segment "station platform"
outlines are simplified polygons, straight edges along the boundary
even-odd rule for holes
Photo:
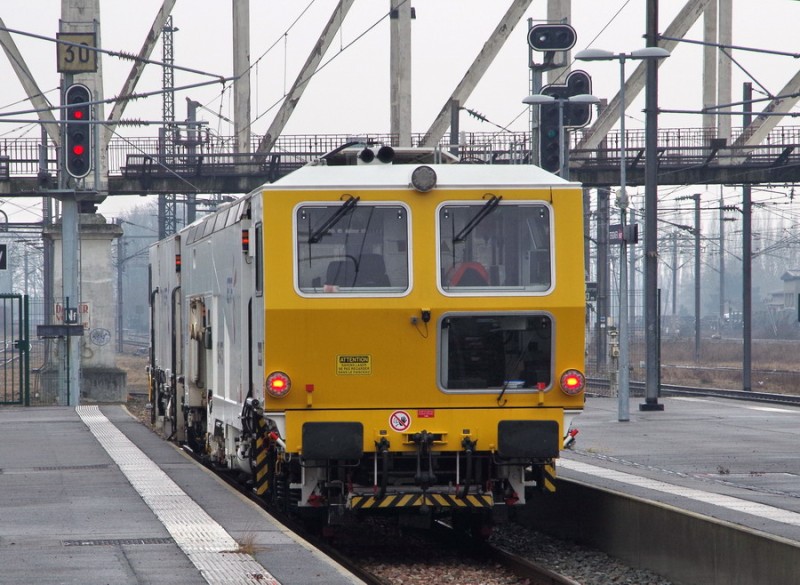
[[[266,514],[171,444],[161,439],[119,405],[101,406],[22,408],[0,408],[0,579],[4,585],[56,584],[95,585],[191,585],[210,584],[309,585],[320,584],[349,585],[362,582]]]
[[[629,422],[618,422],[619,403],[617,398],[588,397],[584,412],[572,423],[579,431],[574,449],[564,451],[556,467],[560,477],[662,503],[800,543],[800,408],[726,399],[677,397],[659,398],[664,411],[638,411],[642,398],[631,398],[629,405]]]

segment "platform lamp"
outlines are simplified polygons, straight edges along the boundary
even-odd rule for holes
[[[608,61],[617,60],[620,64],[620,183],[617,201],[621,213],[622,235],[620,250],[619,334],[620,346],[619,364],[618,419],[621,423],[629,420],[629,400],[630,396],[629,379],[629,347],[630,343],[628,325],[628,276],[627,271],[628,257],[627,242],[633,230],[626,228],[626,218],[629,202],[626,189],[625,98],[625,61],[630,60],[662,59],[670,56],[670,51],[661,47],[646,47],[627,53],[616,53],[600,49],[586,49],[575,54],[574,59],[584,61]],[[647,157],[652,153],[646,153]]]

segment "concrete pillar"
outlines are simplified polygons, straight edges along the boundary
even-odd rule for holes
[[[109,224],[101,214],[80,214],[79,232],[80,244],[79,256],[80,292],[79,303],[71,301],[70,305],[78,307],[79,320],[84,326],[84,334],[80,340],[81,394],[79,398],[80,402],[124,402],[127,398],[126,389],[126,373],[115,366],[116,330],[116,308],[117,298],[114,293],[115,269],[111,262],[111,247],[114,240],[122,235],[122,228],[115,224]],[[44,231],[44,237],[54,242],[54,291],[53,323],[63,323],[63,300],[59,291],[63,290],[61,250],[63,242],[62,227],[59,223]],[[53,368],[59,368],[58,359],[51,359]],[[64,403],[64,393],[59,391],[58,402]]]
[[[390,132],[397,137],[397,146],[404,147],[411,146],[411,30],[412,10],[411,3],[400,0],[390,0],[390,103]]]
[[[552,23],[571,23],[571,0],[548,0],[547,5],[547,22]],[[571,62],[571,51],[566,51],[557,59],[563,59],[565,66],[554,69],[547,72],[547,84],[563,84],[570,69],[569,63]]]
[[[233,0],[232,4],[233,14],[233,68],[236,79],[234,83],[234,131],[235,139],[234,148],[237,153],[251,153],[250,140],[251,133],[250,66],[250,19],[249,0]]]

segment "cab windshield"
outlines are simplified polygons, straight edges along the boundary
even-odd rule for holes
[[[348,294],[403,293],[409,289],[409,270],[408,213],[405,207],[399,205],[366,203],[354,197],[340,203],[303,205],[296,210],[296,235],[297,285],[303,294]]]
[[[552,269],[551,215],[549,206],[544,204],[508,203],[493,196],[488,201],[472,203],[453,203],[442,206],[438,214],[440,285],[443,291],[450,294],[486,292],[544,292],[549,290],[553,281]]]

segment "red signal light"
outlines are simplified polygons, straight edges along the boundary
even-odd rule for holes
[[[75,119],[80,120],[84,118],[84,114],[82,110],[80,110],[73,111],[72,116]]]
[[[85,151],[85,149],[83,145],[74,145],[72,149],[73,154],[77,156],[83,155]]]

